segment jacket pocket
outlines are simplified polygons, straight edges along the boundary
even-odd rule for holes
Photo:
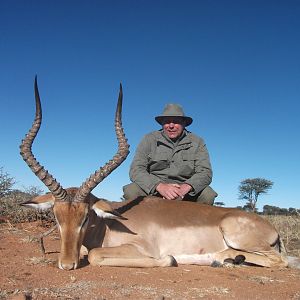
[[[149,166],[150,172],[160,171],[161,170],[168,168],[170,165],[169,157],[168,153],[160,152],[157,153],[156,152],[152,158],[150,158]]]
[[[187,153],[182,153],[182,163],[180,168],[180,172],[183,177],[188,178],[194,174],[195,172],[195,162],[196,158],[195,154]]]
[[[189,161],[194,163],[194,162],[196,159],[196,155],[192,153],[182,153],[182,157],[183,161]]]

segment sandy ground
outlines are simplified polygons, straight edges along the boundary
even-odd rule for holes
[[[46,231],[36,223],[22,224],[15,226],[0,223],[0,299],[135,299],[247,299],[300,299],[300,270],[284,269],[280,270],[256,267],[247,267],[243,266],[215,268],[189,265],[170,268],[128,268],[106,267],[92,267],[83,259],[79,269],[71,271],[64,271],[57,268],[57,257],[59,249],[59,238],[56,232],[45,238],[45,246],[47,254],[43,257],[39,244],[34,237],[38,232]]]

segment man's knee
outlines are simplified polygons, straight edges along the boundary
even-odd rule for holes
[[[214,204],[215,198],[219,195],[209,186],[207,186],[200,194],[196,201],[197,202],[205,204],[212,205]]]
[[[126,200],[130,200],[135,199],[140,196],[146,196],[147,194],[135,183],[130,183],[130,184],[123,186],[123,191],[124,193],[123,198]]]

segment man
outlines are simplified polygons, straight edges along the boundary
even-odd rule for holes
[[[184,129],[191,124],[193,119],[185,115],[181,106],[176,104],[167,104],[162,115],[157,116],[155,119],[163,128],[146,135],[138,146],[129,173],[132,183],[123,187],[125,200],[133,199],[139,196],[153,195],[160,196],[166,199],[173,200],[179,200],[196,201],[202,203],[213,205],[217,193],[209,186],[212,180],[212,171],[208,152],[203,139]]]

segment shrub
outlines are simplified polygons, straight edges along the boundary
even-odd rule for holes
[[[300,217],[298,216],[282,216],[278,215],[276,216],[265,216],[265,218],[269,220],[271,224],[273,224],[278,231],[285,245],[288,254],[293,256],[297,256],[300,257]]]
[[[30,222],[39,220],[43,220],[47,221],[54,222],[55,219],[52,210],[42,211],[38,211],[34,209],[28,208],[21,206],[21,204],[32,199],[37,194],[35,193],[24,192],[17,190],[11,192],[0,198],[0,218],[3,220],[7,220],[12,223]]]

